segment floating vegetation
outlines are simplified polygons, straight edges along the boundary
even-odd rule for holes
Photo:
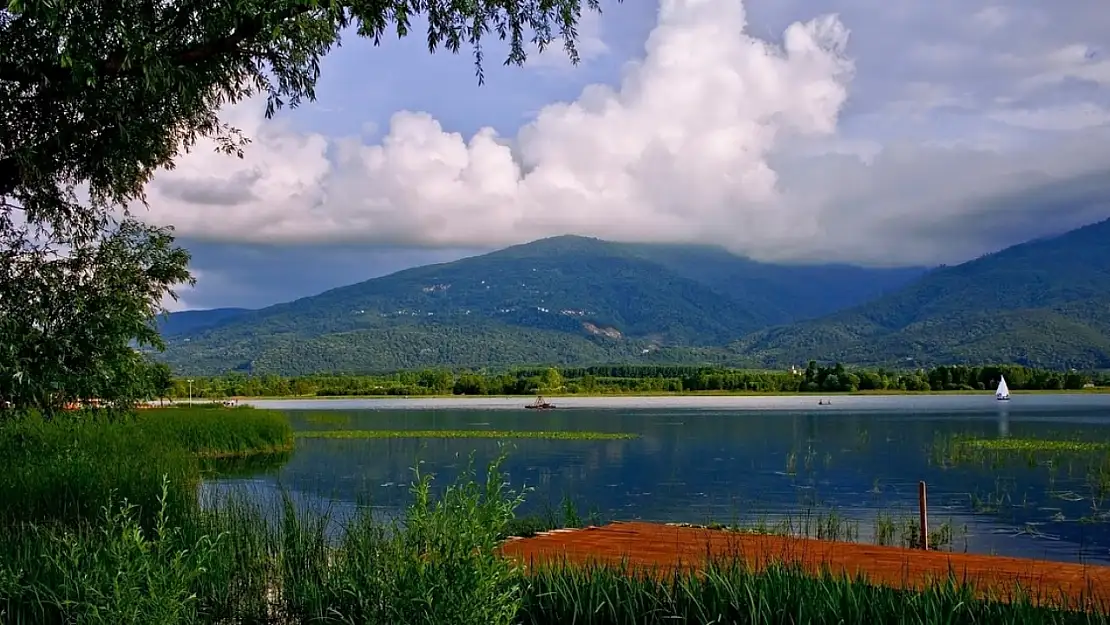
[[[945,467],[961,465],[977,465],[998,468],[1008,465],[1023,464],[1029,467],[1048,466],[1054,477],[1061,466],[1067,465],[1070,471],[1072,462],[1078,459],[1110,459],[1110,442],[1070,439],[994,438],[960,435],[948,436],[937,436],[931,447],[931,456],[934,463]]]
[[[312,430],[295,432],[295,437],[302,438],[360,439],[436,438],[443,439],[527,439],[595,441],[610,440],[632,440],[640,437],[636,434],[588,431],[540,431],[518,430],[509,431],[501,430]]]
[[[987,439],[981,438],[973,439],[959,439],[957,444],[971,448],[1001,451],[1032,452],[1036,453],[1063,452],[1082,453],[1104,451],[1110,451],[1110,443],[1100,442],[1069,440],[1018,439],[1014,438]]]
[[[986,438],[979,436],[956,435],[935,437],[931,450],[931,460],[940,467],[971,466],[988,467],[994,472],[1010,467],[1044,471],[1047,484],[1045,495],[1048,499],[1073,503],[1088,501],[1093,514],[1087,515],[1090,519],[1110,520],[1107,516],[1101,514],[1105,501],[1110,495],[1110,442],[1072,438]],[[992,494],[969,493],[970,508],[976,514],[995,514],[1036,505],[1028,491],[1017,491],[1013,484],[1002,484],[1003,477],[996,479],[996,492]],[[1058,479],[1068,479],[1071,489],[1058,488]]]

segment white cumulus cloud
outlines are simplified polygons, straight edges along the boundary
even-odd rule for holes
[[[767,157],[784,135],[827,135],[835,131],[853,66],[844,54],[849,32],[832,15],[788,27],[779,46],[745,35],[745,9],[739,0],[663,0],[642,60],[627,69],[618,87],[589,85],[575,102],[549,104],[510,141],[486,127],[468,139],[447,129],[426,113],[404,111],[394,114],[380,143],[368,145],[356,137],[331,141],[323,136],[297,133],[278,123],[263,122],[257,102],[246,102],[225,116],[254,139],[244,160],[238,161],[198,148],[180,160],[176,170],[160,173],[150,188],[148,220],[175,225],[180,234],[207,239],[261,242],[348,241],[451,245],[492,245],[513,243],[553,234],[576,233],[615,239],[658,240],[728,239],[722,228],[741,227],[753,235],[791,228],[779,210],[780,189]]]
[[[884,264],[954,262],[1049,229],[1061,230],[1109,215],[1110,172],[1106,111],[1100,99],[1040,104],[1027,99],[1032,90],[1067,79],[1103,83],[1104,61],[1087,43],[1054,48],[1056,55],[980,54],[968,43],[892,41],[891,64],[869,66],[919,71],[874,119],[876,138],[844,135],[844,116],[859,60],[852,60],[848,29],[835,14],[790,23],[776,40],[753,34],[742,0],[660,0],[656,23],[638,61],[627,66],[617,85],[591,84],[573,101],[548,104],[510,138],[485,127],[466,138],[422,111],[397,111],[374,143],[359,136],[332,138],[264,120],[259,102],[245,102],[227,111],[224,118],[253,138],[243,161],[200,147],[180,159],[175,170],[159,173],[147,191],[151,210],[138,213],[151,222],[174,225],[182,236],[213,242],[374,244],[485,248],[569,233],[619,240],[715,243],[759,259],[855,261]],[[938,63],[953,72],[979,58],[995,74],[1001,60],[1014,59],[1014,97],[997,91],[989,109],[976,112],[978,126],[961,129],[973,104],[986,96],[939,82]],[[955,111],[942,126],[956,136],[899,137],[889,124],[896,113],[905,125],[936,111]],[[1018,10],[980,10],[978,27],[1000,35],[1023,24]],[[1078,192],[1052,194],[1078,179]]]

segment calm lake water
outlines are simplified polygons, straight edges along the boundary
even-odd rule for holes
[[[818,397],[558,398],[556,411],[538,413],[522,409],[528,399],[468,399],[253,401],[251,405],[287,411],[297,429],[420,429],[571,430],[636,433],[640,439],[619,441],[563,441],[518,439],[506,442],[510,456],[504,465],[514,488],[532,486],[524,511],[540,511],[568,497],[608,520],[755,522],[830,511],[858,521],[860,534],[871,535],[879,512],[910,518],[917,513],[917,481],[928,482],[931,526],[948,521],[956,528],[953,550],[1110,564],[1110,520],[1098,492],[1081,468],[1029,466],[1019,462],[1001,466],[938,466],[930,450],[936,438],[958,433],[990,437],[1043,437],[1110,441],[1110,395],[1019,395],[1006,404],[984,394],[972,396],[837,396],[829,406],[817,406]],[[442,486],[453,481],[473,451],[479,472],[498,452],[498,441],[478,439],[397,439],[375,440],[302,439],[286,465],[211,483],[210,487],[245,487],[260,498],[284,490],[305,503],[331,502],[338,511],[366,501],[383,514],[394,514],[407,504],[416,460]]]

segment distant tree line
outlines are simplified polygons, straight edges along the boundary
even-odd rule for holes
[[[941,366],[926,370],[908,371],[847,368],[842,365],[821,366],[811,360],[806,368],[789,371],[761,371],[698,366],[660,365],[626,365],[562,368],[524,368],[506,372],[427,370],[404,371],[385,375],[359,375],[325,374],[291,377],[234,373],[216,377],[176,378],[156,385],[159,394],[172,398],[196,398],[304,396],[382,396],[457,395],[531,395],[543,393],[608,394],[707,392],[787,393],[836,393],[866,391],[982,391],[994,389],[1003,374],[1013,390],[1078,390],[1092,386],[1110,386],[1110,376],[1073,371],[1061,372],[1014,366]]]

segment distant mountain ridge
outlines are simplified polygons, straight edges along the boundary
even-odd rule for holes
[[[828,313],[896,289],[924,273],[924,269],[870,269],[842,266],[781,266],[755,262],[713,247],[621,244],[573,235],[541,240],[458,261],[420,267],[259,310],[190,311],[188,318],[175,321],[176,313],[164,324],[169,348],[163,358],[182,371],[201,373],[232,369],[258,371],[373,370],[431,365],[464,366],[625,361],[629,359],[718,358],[713,350],[756,330]]]
[[[1054,368],[1110,368],[1110,219],[1054,237],[1034,240],[955,266],[937,268],[904,288],[870,302],[822,318],[758,331],[731,345],[733,356],[765,364],[789,362],[804,356],[861,364],[922,365],[975,362],[1004,362]]]
[[[960,265],[931,269],[872,269],[840,265],[789,266],[760,263],[712,247],[615,243],[575,236],[555,237],[449,263],[419,267],[260,310],[230,309],[176,313],[165,323],[168,351],[160,356],[178,371],[199,374],[232,370],[297,374],[327,371],[367,372],[431,366],[476,368],[543,364],[698,363],[779,368],[814,360],[901,368],[962,363],[1009,363],[1051,368],[1110,369],[1110,219],[1062,235],[1017,245]]]

